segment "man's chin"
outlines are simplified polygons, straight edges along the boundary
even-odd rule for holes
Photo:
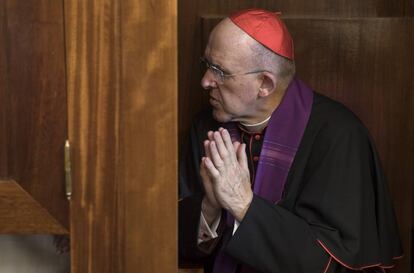
[[[212,111],[213,118],[217,121],[222,123],[226,123],[231,121],[231,116],[224,112],[213,108],[213,113]]]

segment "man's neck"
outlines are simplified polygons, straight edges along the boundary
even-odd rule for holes
[[[264,123],[256,126],[247,126],[240,123],[239,124],[243,129],[251,133],[261,133],[267,126],[269,121],[268,121]]]

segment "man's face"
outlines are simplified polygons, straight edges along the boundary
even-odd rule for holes
[[[239,121],[244,121],[254,116],[257,108],[258,91],[260,83],[260,79],[258,74],[243,75],[231,77],[226,77],[222,79],[211,69],[207,69],[201,81],[203,88],[209,91],[210,99],[210,103],[213,109],[213,116],[218,122]],[[248,42],[249,37],[243,33],[229,20],[221,23],[213,31],[210,36],[209,42],[205,50],[204,57],[207,61],[220,69],[227,74],[234,74],[243,73],[257,68],[251,65],[251,54]]]

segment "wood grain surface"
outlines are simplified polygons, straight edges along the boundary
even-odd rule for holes
[[[2,82],[1,87],[7,87],[0,91],[1,103],[6,105],[7,113],[7,149],[0,152],[8,154],[8,175],[20,184],[29,194],[67,229],[69,225],[69,209],[64,190],[63,146],[66,138],[67,125],[65,73],[65,51],[62,1],[48,0],[39,1],[35,0],[22,1],[14,0],[1,1],[2,12],[8,15],[0,18],[3,22],[3,29],[2,50],[6,59],[6,65],[2,60],[0,67],[6,66],[6,80]],[[3,121],[0,126],[5,126]]]
[[[178,271],[178,273],[202,273],[205,271],[201,268],[180,268]]]
[[[7,140],[7,114],[8,112],[7,107],[8,103],[7,94],[7,76],[6,43],[4,42],[6,38],[6,21],[7,23],[5,3],[3,0],[0,4],[0,110],[0,174],[0,178],[4,178],[8,177],[8,173],[7,148],[8,147]]]
[[[404,11],[405,18],[406,17],[414,17],[414,1],[409,0],[405,0]]]
[[[405,255],[394,272],[411,272],[411,250],[413,211],[413,185],[414,177],[411,166],[414,161],[414,129],[410,117],[414,117],[414,79],[411,75],[411,67],[414,60],[414,39],[411,33],[414,26],[414,18],[308,18],[284,17],[295,41],[295,51],[298,76],[319,92],[342,102],[354,111],[369,129],[379,151],[392,195],[399,224]],[[189,101],[184,101],[180,109],[184,113],[200,110],[195,105],[202,107],[208,104],[203,95],[204,91],[195,83],[187,82],[187,88],[193,90],[190,97],[191,105],[187,108],[182,107]],[[202,34],[200,50],[207,42],[208,35],[213,27],[220,21],[221,16],[209,15],[201,18],[201,28]],[[195,67],[199,63],[195,57],[190,61]],[[193,77],[200,79],[201,75],[192,72]],[[188,116],[179,120],[185,123]],[[190,71],[182,71],[189,75]]]
[[[63,234],[67,232],[55,218],[23,189],[19,184],[12,180],[0,180],[0,234],[40,234]]]
[[[176,1],[117,1],[113,0],[91,1],[65,1],[67,45],[67,56],[69,116],[69,135],[72,143],[74,178],[71,222],[72,272],[90,273],[101,272],[177,272],[177,227],[177,123],[177,78]]]
[[[369,0],[365,1],[353,0],[339,0],[334,2],[327,0],[317,0],[313,1],[299,0],[276,1],[268,0],[211,0],[207,1],[193,0],[178,0],[180,17],[188,15],[199,16],[210,14],[227,14],[237,10],[255,7],[265,9],[282,11],[284,15],[293,16],[304,16],[309,15],[313,16],[348,17],[401,17],[413,15],[412,12],[413,4],[411,0],[398,0],[394,1],[382,0]]]
[[[121,157],[120,168],[124,188],[125,220],[125,241],[130,242],[125,249],[130,258],[125,262],[125,272],[146,272],[176,272],[178,267],[177,258],[177,200],[178,157],[177,148],[177,99],[178,95],[177,86],[177,2],[173,0],[149,1],[131,1],[123,1],[122,14],[122,31],[123,35],[122,56],[122,79],[123,87],[120,100]]]
[[[113,272],[123,272],[123,255],[122,251],[124,230],[123,226],[122,195],[117,175],[119,166],[118,159],[119,134],[118,129],[120,82],[120,50],[119,7],[116,1],[65,1],[65,13],[66,33],[69,137],[72,147],[73,189],[71,204],[71,266],[72,273]]]

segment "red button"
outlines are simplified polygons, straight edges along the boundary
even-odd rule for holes
[[[259,156],[254,156],[253,159],[253,161],[257,162],[259,160]]]
[[[260,140],[261,136],[262,135],[257,134],[256,136],[255,134],[255,140]]]

